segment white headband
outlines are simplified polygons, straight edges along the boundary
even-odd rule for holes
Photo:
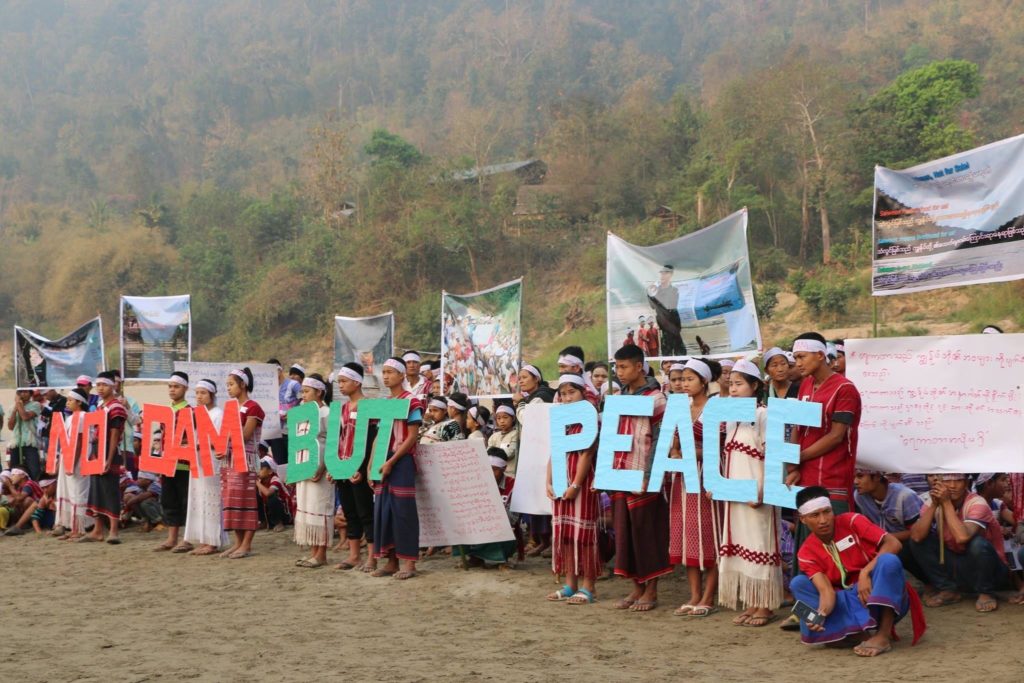
[[[698,359],[691,359],[685,364],[684,368],[692,371],[702,377],[705,381],[710,382],[712,377],[712,372],[709,366],[704,362]]]
[[[789,351],[784,354],[787,360],[787,361],[790,365],[794,365],[795,363],[795,357],[792,351]]]
[[[383,364],[383,366],[393,369],[402,374],[405,374],[406,368],[403,363],[399,361],[392,358],[388,358]]]
[[[114,381],[108,378],[104,377],[100,377],[95,380],[95,384],[98,385],[115,386]]]
[[[326,391],[326,385],[322,382],[312,377],[305,377],[302,382],[302,386],[312,388],[321,391]]]
[[[306,374],[305,368],[299,364],[297,363],[296,363],[292,365],[290,369],[298,370],[298,371],[304,375]]]
[[[197,389],[201,388],[207,391],[212,394],[216,394],[216,387],[211,381],[205,380],[199,380],[196,384]]]
[[[820,353],[827,354],[827,348],[825,344],[819,341],[812,339],[799,339],[794,342],[792,350],[794,354],[800,352]]]
[[[412,361],[419,362],[421,361],[421,357],[418,353],[414,352],[408,352],[402,356],[403,361]]]
[[[171,384],[176,384],[188,388],[188,381],[181,376],[180,375],[172,374],[167,381]]]
[[[754,377],[758,379],[763,379],[761,372],[757,365],[750,361],[745,359],[741,359],[735,363],[732,369],[734,373],[737,372]]]
[[[575,385],[581,388],[585,387],[585,382],[581,376],[573,374],[562,374],[559,379],[559,386],[566,383]]]
[[[479,415],[477,407],[474,406],[469,409],[468,414],[471,417],[476,421],[479,422]]]
[[[539,380],[542,378],[540,371],[534,366],[530,364],[527,364],[522,366],[521,370],[525,370]]]
[[[503,470],[506,469],[508,464],[506,460],[496,456],[489,456],[490,466],[499,468]]]
[[[501,404],[496,410],[496,414],[503,414],[501,413],[507,414],[515,418],[515,411],[509,406],[505,404]]]
[[[446,402],[440,399],[434,398],[429,402],[428,407],[435,408],[442,410],[446,410],[447,406]]]
[[[990,326],[986,326],[981,333],[984,334],[1000,334],[1000,331],[994,327]]]
[[[89,398],[87,394],[83,391],[73,389],[68,392],[67,398],[75,400],[84,406],[88,406]]]
[[[465,405],[458,403],[450,398],[447,398],[447,407],[453,407],[463,412],[467,410],[467,408]]]
[[[798,508],[798,514],[802,515],[806,515],[819,510],[828,509],[832,508],[831,500],[828,497],[823,496],[814,498],[806,502]]]
[[[669,373],[676,371],[681,371],[686,369],[685,363],[673,362],[669,368]]]
[[[337,372],[338,378],[344,377],[352,381],[362,384],[363,382],[363,376],[359,375],[359,373],[347,367],[342,367]]]
[[[845,345],[843,344],[837,344],[836,343],[835,348],[837,352],[845,355]]]
[[[726,368],[732,369],[736,365],[736,361],[729,359],[725,359],[720,361],[720,365],[723,369]]]
[[[242,380],[244,386],[248,387],[248,377],[243,371],[239,369],[234,370],[230,371],[229,376],[233,376]]]
[[[566,365],[583,367],[585,365],[584,361],[575,355],[567,354],[558,357],[557,363],[561,365]]]
[[[766,367],[771,359],[778,356],[782,356],[785,357],[785,352],[778,347],[773,347],[764,353],[762,360]]]

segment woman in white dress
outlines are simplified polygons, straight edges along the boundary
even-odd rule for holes
[[[67,405],[72,414],[64,419],[64,426],[68,439],[72,438],[73,428],[78,431],[75,450],[69,453],[61,452],[58,467],[56,499],[56,534],[62,540],[75,540],[82,536],[89,518],[85,514],[89,488],[89,478],[80,474],[81,458],[77,457],[85,448],[82,438],[82,422],[88,410],[89,396],[85,389],[77,387],[68,392]],[[65,462],[68,458],[74,463],[72,472],[68,473]]]
[[[298,482],[296,486],[296,511],[294,523],[294,538],[297,545],[312,548],[310,557],[296,561],[296,566],[307,568],[323,567],[327,562],[327,547],[333,539],[335,507],[335,489],[333,481],[328,478],[324,459],[331,392],[330,387],[318,373],[312,373],[302,381],[302,402],[317,404],[319,417],[319,433],[318,440],[320,455],[315,475],[311,478]],[[308,457],[316,457],[311,452]]]
[[[189,554],[194,555],[212,555],[229,540],[223,528],[220,481],[221,458],[211,457],[212,470],[208,472],[203,470],[201,462],[199,465],[201,477],[191,479],[184,537],[185,542],[196,546]],[[195,390],[197,410],[207,410],[214,427],[220,429],[224,411],[216,405],[217,385],[213,380],[203,379],[196,383]]]

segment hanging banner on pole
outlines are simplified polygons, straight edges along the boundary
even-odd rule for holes
[[[961,153],[899,171],[881,167],[875,167],[872,292],[877,296],[964,285],[1014,280],[1024,277],[1024,134]]]
[[[105,371],[104,350],[101,318],[97,317],[60,339],[51,340],[19,326],[14,326],[14,364],[15,380],[17,388],[74,388],[78,376],[87,375],[94,380],[99,372]]]
[[[761,350],[761,338],[754,300],[747,244],[747,210],[743,209],[704,229],[662,244],[646,247],[632,245],[609,232],[607,240],[607,310],[609,355],[628,342],[640,346],[650,360],[698,355],[712,357],[732,356]]]
[[[394,316],[392,311],[386,313],[367,317],[350,317],[336,316],[334,328],[334,370],[336,371],[346,363],[353,362],[361,364],[364,369],[363,391],[371,397],[379,394],[383,389],[381,371],[384,361],[394,354]]]
[[[179,296],[143,297],[122,296],[120,302],[120,320],[121,369],[124,379],[163,381],[173,371],[176,362],[186,362],[191,360],[191,337],[190,294]]]
[[[846,375],[857,387],[863,401],[856,460],[863,466],[885,472],[921,473],[1024,472],[1024,454],[1019,443],[1024,424],[1024,334],[976,335],[846,340]]]
[[[441,362],[442,377],[446,374],[454,379],[454,386],[442,386],[442,392],[460,391],[472,397],[510,397],[517,389],[517,377],[521,356],[522,277],[490,289],[465,295],[457,295],[442,291],[442,339]]]

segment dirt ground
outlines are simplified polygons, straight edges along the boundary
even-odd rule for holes
[[[732,626],[728,611],[700,619],[674,617],[670,612],[688,596],[680,574],[663,581],[660,607],[647,615],[613,610],[613,602],[628,591],[622,580],[600,581],[595,606],[573,606],[545,602],[543,595],[557,587],[545,561],[533,558],[512,571],[460,570],[449,556],[421,562],[422,575],[407,582],[330,569],[299,569],[292,565],[302,554],[288,533],[258,532],[254,557],[236,561],[152,552],[161,536],[128,529],[123,545],[71,544],[46,537],[0,538],[0,555],[6,578],[0,601],[5,627],[0,643],[0,662],[14,663],[19,681],[285,680],[458,680],[531,681],[565,675],[580,680],[653,680],[684,679],[820,681],[962,680],[975,674],[989,681],[1021,681],[1023,608],[1002,603],[995,615],[976,615],[971,602],[928,612],[929,631],[918,647],[909,647],[909,622],[898,629],[905,638],[892,653],[873,660],[856,658],[850,651],[807,647],[773,625],[759,629]]]

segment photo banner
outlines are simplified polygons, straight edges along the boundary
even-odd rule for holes
[[[709,357],[733,356],[761,349],[761,337],[754,300],[747,244],[747,210],[743,209],[706,228],[665,243],[647,247],[632,245],[609,232],[607,240],[607,310],[609,355],[627,343],[637,344],[651,360],[699,355]]]
[[[120,302],[120,320],[121,368],[123,377],[127,380],[165,380],[173,370],[176,362],[187,362],[191,360],[191,337],[190,294],[179,296],[143,297],[122,296]]]
[[[514,534],[489,463],[483,440],[470,439],[419,445],[416,450],[417,483],[416,500],[420,531],[420,547],[439,547],[509,541],[514,539]]]
[[[454,378],[454,387],[442,386],[442,393],[460,391],[472,397],[510,397],[516,390],[518,382],[517,377],[521,356],[521,332],[522,278],[483,291],[459,296],[442,291],[442,336],[441,365],[442,373]]]
[[[876,167],[874,189],[872,291],[877,296],[956,286],[1014,280],[1024,277],[1024,134],[903,170]]]
[[[94,381],[99,372],[105,371],[104,350],[101,319],[96,317],[61,339],[51,340],[19,326],[14,326],[14,368],[16,387],[21,388],[74,388],[78,376],[87,375]]]
[[[366,317],[350,317],[336,316],[334,328],[334,371],[350,362],[360,363],[364,369],[363,392],[372,397],[379,395],[383,390],[381,371],[384,361],[394,354],[394,316],[392,312]]]
[[[194,385],[201,379],[209,379],[216,383],[217,389],[216,399],[217,405],[223,407],[225,401],[230,400],[227,391],[227,377],[232,370],[247,367],[252,371],[254,380],[254,389],[249,397],[260,405],[266,415],[262,427],[262,439],[278,438],[282,432],[278,398],[277,366],[261,363],[184,362],[175,362],[172,370],[188,373],[190,386],[186,394],[186,399],[190,405],[196,405]]]
[[[857,387],[863,400],[857,460],[861,466],[886,472],[927,473],[1024,472],[1024,452],[1019,441],[1024,425],[1024,334],[976,335],[846,340],[846,375]]]

